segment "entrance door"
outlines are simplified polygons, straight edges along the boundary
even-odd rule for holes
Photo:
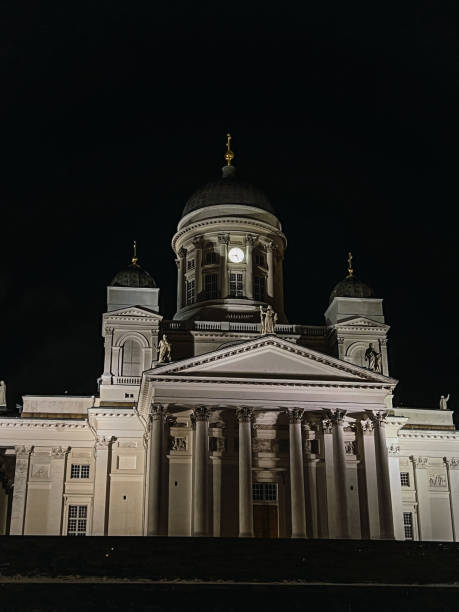
[[[279,535],[278,530],[278,508],[276,505],[260,504],[253,504],[254,520],[254,531],[255,537],[266,538],[278,538]]]

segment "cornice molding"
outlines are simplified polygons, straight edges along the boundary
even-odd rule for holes
[[[266,231],[284,241],[284,247],[287,241],[284,233],[273,226],[264,222],[247,218],[225,217],[218,217],[220,218],[205,219],[193,223],[178,231],[174,236],[172,240],[172,247],[175,253],[176,251],[176,243],[187,234],[199,229],[225,224],[247,226]]]

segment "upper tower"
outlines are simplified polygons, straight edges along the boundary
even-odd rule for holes
[[[175,319],[259,321],[259,305],[271,304],[279,316],[279,322],[285,322],[283,290],[283,263],[286,241],[281,225],[269,200],[261,191],[239,178],[232,163],[235,154],[231,151],[231,137],[228,133],[226,157],[227,165],[222,168],[222,177],[197,190],[187,202],[172,242],[178,268],[177,305]]]

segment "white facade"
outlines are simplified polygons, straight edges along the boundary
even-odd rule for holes
[[[159,310],[159,288],[111,285],[101,331],[105,341],[105,356],[97,397],[57,397],[25,396],[21,418],[0,417],[0,532],[18,535],[143,535],[405,539],[459,540],[459,437],[454,428],[451,411],[392,407],[392,395],[397,382],[388,375],[387,334],[381,299],[360,295],[335,295],[326,311],[324,326],[288,324],[284,311],[282,267],[286,242],[280,223],[272,211],[250,200],[245,191],[240,203],[215,201],[186,212],[173,239],[178,271],[177,312],[172,320],[165,320]],[[260,334],[259,306],[271,305],[279,316],[274,334]],[[172,346],[172,363],[157,363],[158,343],[164,332]],[[369,346],[376,357],[376,366],[370,369]],[[230,258],[231,249],[239,249],[237,257]]]

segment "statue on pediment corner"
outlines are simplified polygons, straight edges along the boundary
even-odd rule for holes
[[[159,343],[158,349],[159,355],[159,363],[170,362],[171,360],[171,346],[167,339],[166,333],[165,335],[164,333]]]

